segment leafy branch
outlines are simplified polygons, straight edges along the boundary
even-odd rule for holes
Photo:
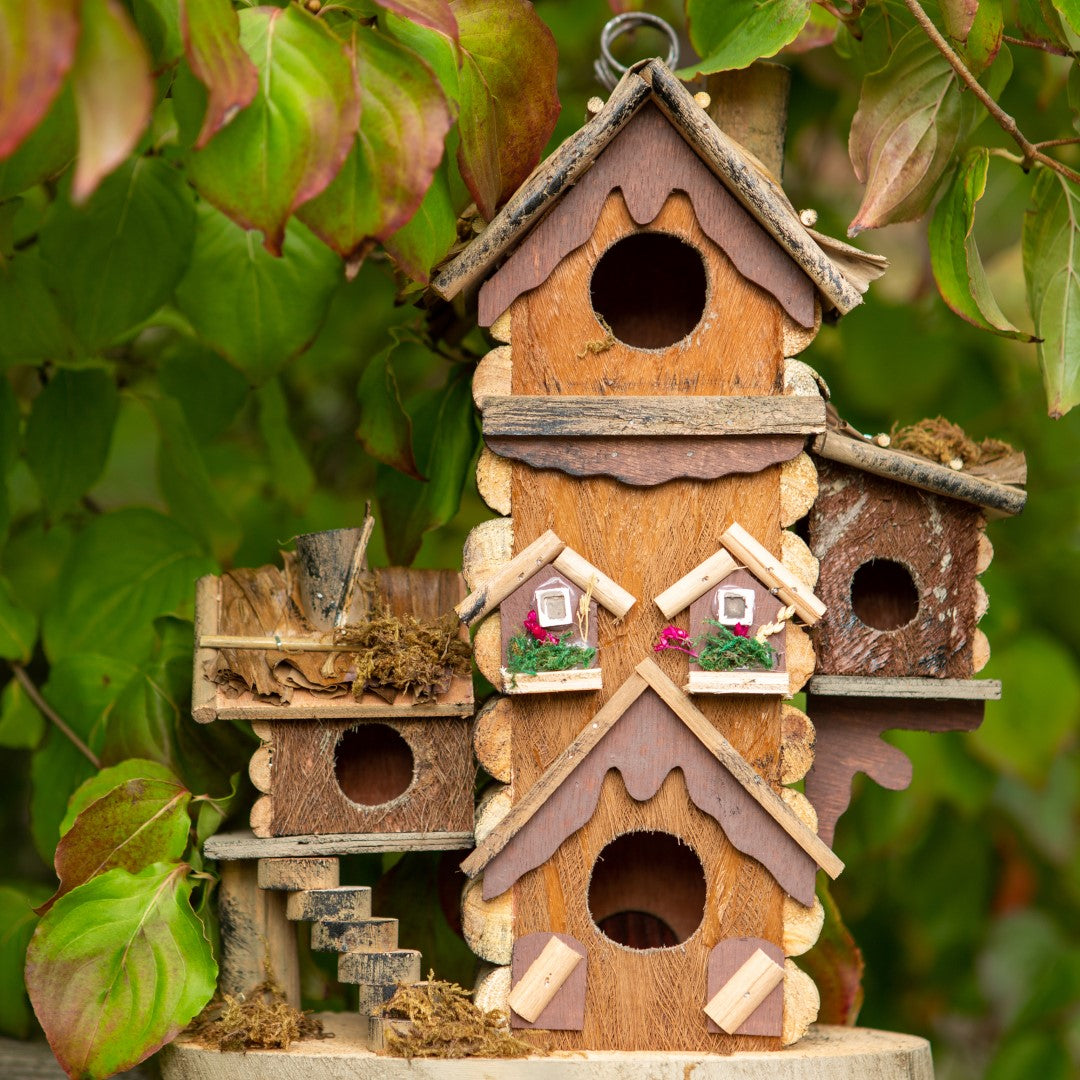
[[[14,661],[8,661],[15,679],[23,689],[30,700],[43,716],[53,724],[96,769],[102,768],[100,759],[69,725],[46,701],[22,664]]]

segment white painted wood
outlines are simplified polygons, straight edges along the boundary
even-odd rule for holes
[[[589,668],[531,674],[512,673],[503,668],[501,672],[506,695],[594,690],[602,689],[602,670],[598,668]]]
[[[757,671],[735,671],[725,672],[691,671],[685,688],[688,692],[696,694],[770,694],[787,695],[789,691],[789,675],[785,672]]]
[[[207,858],[223,861],[286,857],[302,857],[416,850],[458,850],[472,848],[474,841],[472,832],[391,833],[387,834],[328,834],[259,838],[248,832],[212,835],[204,845],[203,852]]]
[[[873,697],[938,700],[999,700],[1001,696],[1001,681],[985,679],[887,678],[856,676],[823,676],[813,676],[806,688],[808,693],[820,696]]]

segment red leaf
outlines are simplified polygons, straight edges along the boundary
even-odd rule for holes
[[[378,5],[384,9],[418,24],[428,27],[444,35],[457,43],[459,39],[459,31],[457,22],[448,0],[374,0]]]
[[[0,25],[4,28],[0,40],[0,159],[8,157],[47,114],[74,60],[79,28],[77,0],[40,0],[32,3],[25,0],[0,0]]]
[[[556,86],[558,56],[554,37],[525,0],[450,0],[458,24],[463,55],[460,76],[460,99],[458,164],[463,178],[483,216],[490,221],[500,206],[530,174],[554,128],[560,109]]]
[[[324,192],[298,209],[297,216],[334,250],[348,260],[365,254],[374,242],[384,240],[412,218],[429,188],[444,151],[444,138],[452,123],[449,107],[434,74],[415,53],[385,35],[363,29],[354,36],[354,47],[362,104],[358,136],[341,171]]]
[[[154,88],[150,61],[142,40],[125,9],[117,0],[82,0],[83,27],[72,72],[72,81],[79,127],[79,150],[72,187],[72,199],[76,204],[86,200],[104,177],[120,165],[134,149],[149,122],[153,108]]]
[[[193,73],[207,87],[209,94],[204,122],[195,144],[196,148],[202,148],[211,137],[252,101],[258,90],[259,80],[258,71],[240,44],[238,18],[229,0],[180,0],[180,19],[186,57]]]

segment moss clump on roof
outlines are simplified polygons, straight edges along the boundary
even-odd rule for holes
[[[210,1002],[188,1028],[188,1032],[202,1043],[221,1051],[241,1052],[250,1049],[287,1049],[292,1042],[306,1038],[327,1038],[321,1022],[295,1008],[286,1001],[280,987],[271,979],[252,989],[249,995],[236,997],[225,995]]]
[[[1014,453],[1014,448],[1001,440],[986,439],[978,443],[971,439],[961,427],[939,416],[932,419],[925,419],[905,427],[894,426],[890,435],[890,440],[893,447],[913,453],[947,465],[952,465],[958,461],[965,467],[987,463]]]
[[[776,652],[766,641],[738,634],[731,629],[711,619],[706,619],[713,629],[694,639],[693,645],[697,652],[697,663],[704,671],[728,671],[752,668],[770,670],[774,667]]]
[[[567,631],[555,642],[542,642],[524,631],[520,631],[511,637],[507,645],[507,670],[513,674],[534,674],[567,670],[575,668],[589,668],[596,656],[596,649],[585,646],[568,644],[573,632]]]

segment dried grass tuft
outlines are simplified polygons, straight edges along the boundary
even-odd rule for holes
[[[925,419],[906,427],[900,428],[894,425],[890,438],[892,446],[948,465],[958,460],[966,467],[990,462],[1013,453],[1014,449],[1008,444],[998,439],[986,439],[978,443],[971,439],[961,427],[939,416],[932,419]]]
[[[307,1038],[333,1037],[325,1033],[321,1022],[295,1008],[286,1001],[280,987],[274,981],[266,981],[253,989],[249,995],[236,997],[225,995],[210,1002],[188,1028],[188,1033],[204,1044],[220,1051],[241,1052],[250,1049],[287,1049],[292,1042]]]

